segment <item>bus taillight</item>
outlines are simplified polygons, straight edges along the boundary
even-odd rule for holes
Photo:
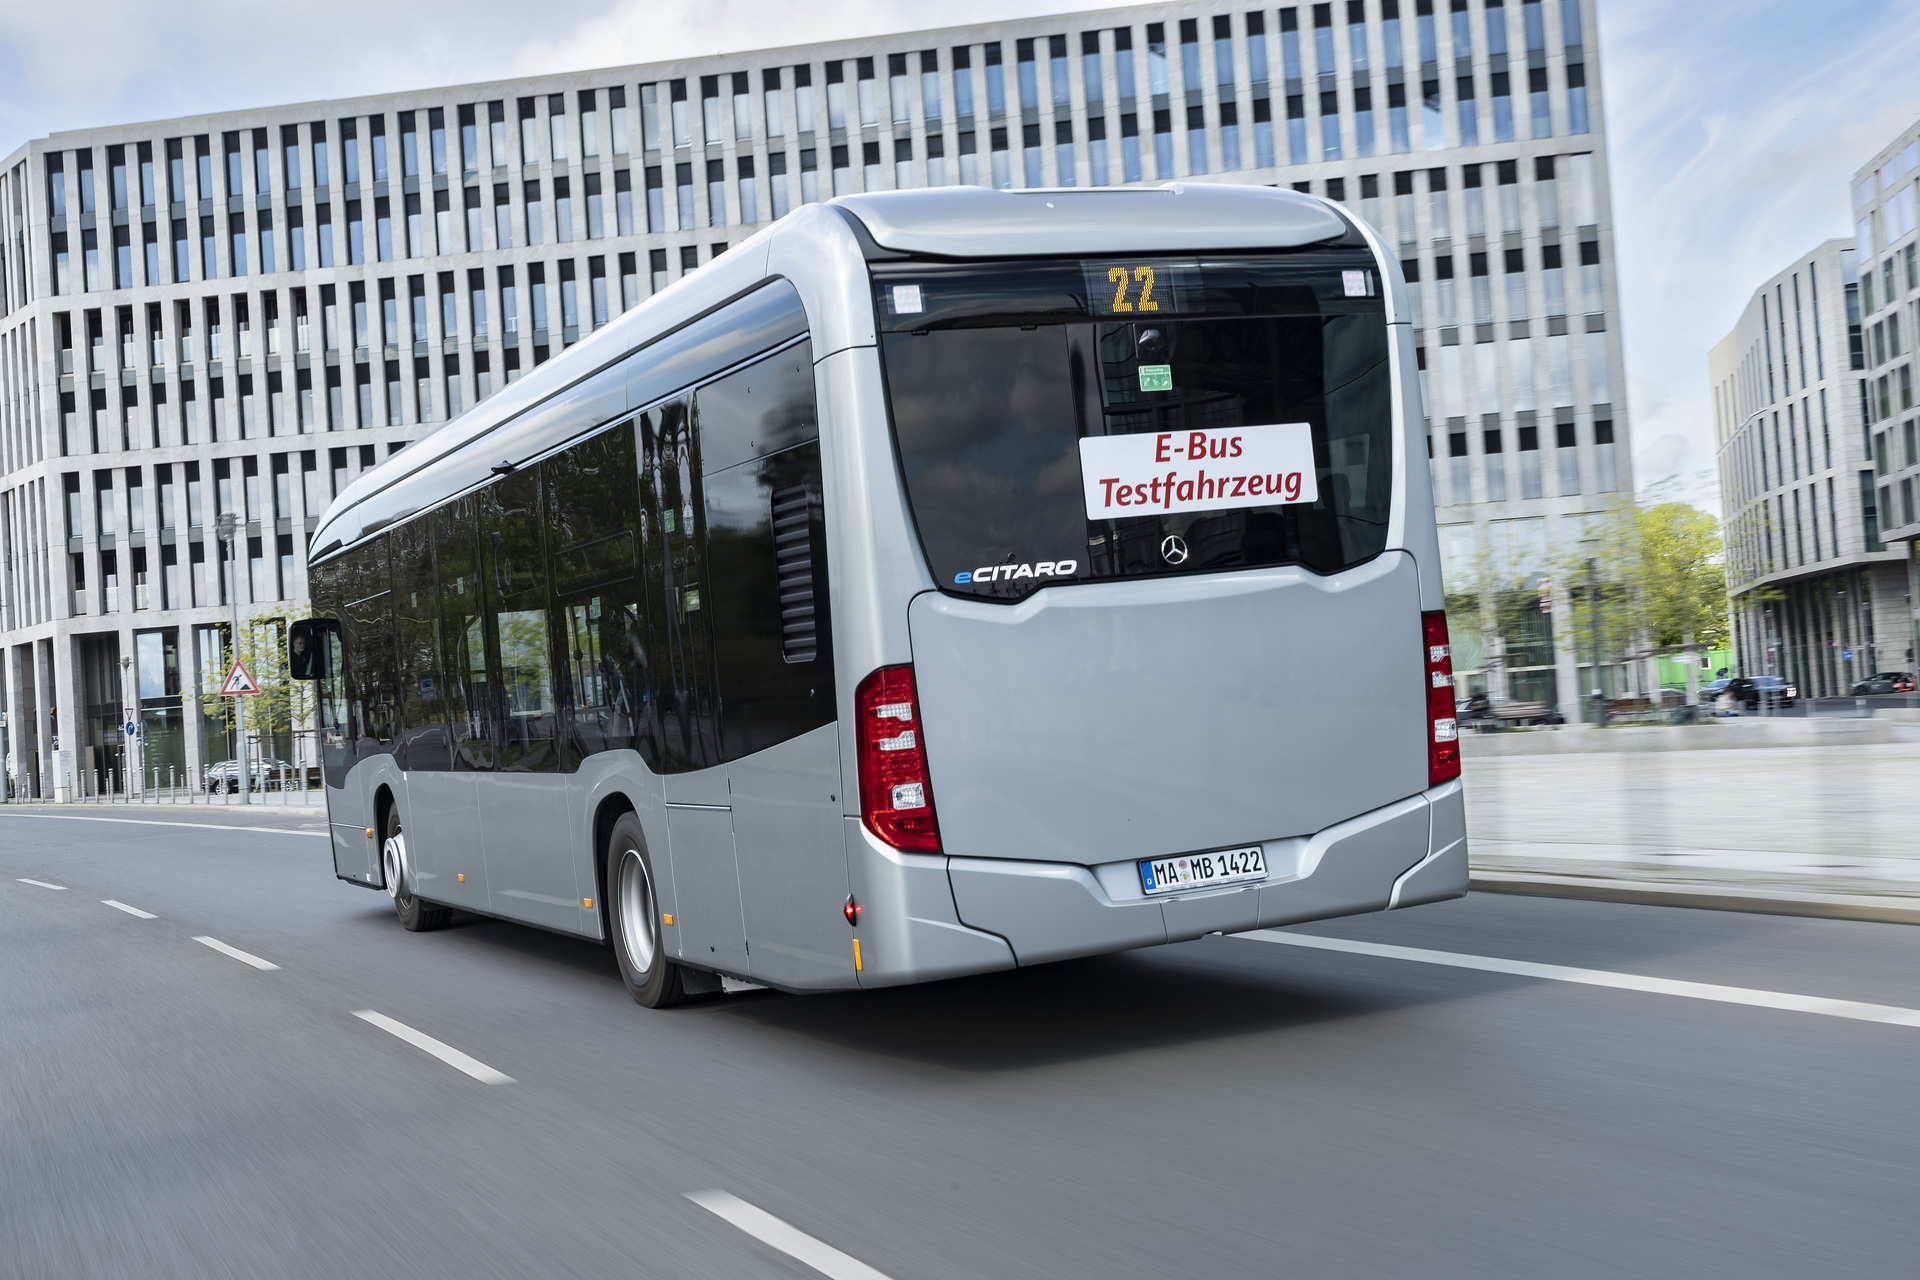
[[[863,680],[856,693],[859,777],[863,822],[874,835],[893,847],[908,851],[937,852],[940,848],[911,664],[880,668]]]
[[[1430,611],[1422,614],[1429,725],[1428,731],[1429,785],[1434,786],[1458,777],[1461,772],[1460,751],[1448,627],[1445,611]]]

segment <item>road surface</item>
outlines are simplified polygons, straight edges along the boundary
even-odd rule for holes
[[[472,916],[437,934],[405,934],[383,896],[334,881],[319,818],[206,810],[112,821],[5,809],[0,827],[0,1276],[496,1276],[1059,1280],[1064,1277],[1832,1277],[1914,1275],[1920,1243],[1920,928],[1491,895],[1257,937],[1225,938],[926,987],[808,999],[758,991],[664,1012],[631,1004],[607,948]]]

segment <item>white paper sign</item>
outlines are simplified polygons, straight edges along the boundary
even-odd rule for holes
[[[1318,501],[1311,429],[1306,422],[1200,430],[1087,437],[1079,440],[1086,513],[1092,521],[1154,514],[1244,508]]]

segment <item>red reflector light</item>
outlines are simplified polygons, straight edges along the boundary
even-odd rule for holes
[[[1423,635],[1423,656],[1427,689],[1427,741],[1429,760],[1429,785],[1434,786],[1458,777],[1461,772],[1460,751],[1448,627],[1445,611],[1430,611],[1422,613]]]
[[[858,765],[863,822],[874,835],[894,848],[910,851],[937,852],[940,847],[911,664],[880,668],[863,680],[856,693]]]

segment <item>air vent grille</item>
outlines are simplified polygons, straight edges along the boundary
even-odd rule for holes
[[[817,620],[811,535],[811,501],[807,486],[794,486],[773,492],[771,506],[782,633],[782,655],[788,663],[813,662],[817,653]]]

